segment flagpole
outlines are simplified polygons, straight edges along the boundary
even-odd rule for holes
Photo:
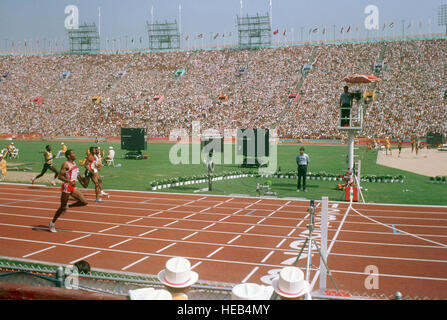
[[[240,16],[242,19],[242,14],[243,2],[244,1],[240,0]]]
[[[179,32],[181,36],[181,4],[179,4]]]
[[[154,7],[152,5],[151,7],[151,22],[152,26],[154,22],[154,18],[153,11]]]
[[[269,7],[270,11],[270,24],[273,29],[272,18],[272,0],[270,0],[269,5],[270,9]]]
[[[98,26],[98,32],[100,38],[101,35],[101,11],[100,9],[102,8],[98,7],[98,19],[99,17],[98,21],[99,19]]]

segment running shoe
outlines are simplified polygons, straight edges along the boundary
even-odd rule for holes
[[[31,184],[34,184],[35,178],[32,178],[31,180]]]
[[[57,186],[55,181],[53,179],[51,182],[52,186],[56,187]]]
[[[55,223],[51,222],[49,224],[49,228],[50,232],[54,233],[57,232],[55,228]]]
[[[103,198],[98,198],[100,199],[96,199],[95,202],[97,203],[101,203],[105,202],[101,199]]]
[[[110,195],[102,190],[101,193],[102,196],[107,196],[107,198],[110,198]]]

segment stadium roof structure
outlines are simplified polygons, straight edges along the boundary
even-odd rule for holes
[[[255,16],[251,16],[241,17],[237,16],[237,22],[239,43],[238,44],[240,48],[254,48],[267,46],[271,45],[272,32],[271,31],[271,21],[268,12],[266,15],[262,15],[256,14]]]

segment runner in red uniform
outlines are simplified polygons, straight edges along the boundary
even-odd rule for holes
[[[66,210],[71,207],[86,206],[88,203],[84,196],[76,187],[76,182],[79,172],[79,170],[76,164],[76,153],[70,149],[65,152],[66,159],[68,160],[63,163],[59,175],[59,179],[63,181],[61,189],[61,203],[52,220],[49,225],[49,230],[52,232],[56,232],[55,223],[61,214],[65,213]],[[75,203],[68,205],[68,201],[70,196],[71,196],[77,200]]]

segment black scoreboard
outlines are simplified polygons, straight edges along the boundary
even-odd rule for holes
[[[121,150],[127,150],[136,151],[147,150],[147,132],[146,128],[121,128]]]

